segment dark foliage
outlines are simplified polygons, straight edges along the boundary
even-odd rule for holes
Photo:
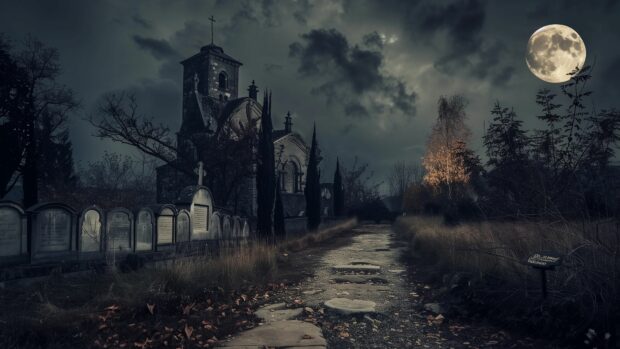
[[[305,189],[306,211],[308,230],[311,231],[318,229],[321,221],[321,201],[320,178],[320,173],[318,167],[319,163],[318,154],[318,146],[316,138],[316,127],[315,125],[313,132],[312,142],[307,170],[306,184]]]
[[[263,101],[263,106],[261,118],[261,127],[259,139],[258,150],[257,175],[256,174],[257,188],[257,234],[265,239],[272,239],[272,231],[274,204],[276,188],[275,173],[275,158],[272,131],[273,129],[271,115],[271,95],[265,94]]]
[[[286,232],[284,216],[284,210],[283,203],[281,195],[281,191],[278,187],[276,190],[275,204],[274,211],[274,235],[277,240],[283,240],[286,236]]]
[[[344,189],[341,175],[340,170],[339,160],[337,158],[337,162],[336,169],[334,174],[333,189],[333,206],[334,204],[333,211],[335,216],[338,217],[345,215],[344,198]]]
[[[542,129],[534,130],[531,136],[524,130],[514,111],[497,104],[492,111],[493,119],[483,139],[489,159],[487,163],[488,170],[485,176],[487,190],[481,190],[485,210],[492,216],[542,216],[591,218],[614,215],[618,209],[612,188],[617,169],[609,165],[620,137],[620,112],[614,109],[597,111],[586,107],[586,100],[593,93],[585,88],[591,77],[589,66],[579,71],[574,71],[570,80],[561,86],[561,94],[568,102],[564,110],[555,93],[547,89],[540,90],[536,96],[536,103],[541,107],[541,113],[538,117],[546,126]]]
[[[63,184],[75,184],[73,169],[71,147],[66,135],[66,123],[69,113],[78,108],[78,104],[71,90],[57,81],[60,74],[59,55],[56,49],[48,47],[34,37],[27,37],[20,51],[10,54],[8,45],[0,42],[0,63],[3,67],[1,74],[0,91],[2,102],[0,109],[0,116],[8,118],[7,123],[2,123],[2,134],[11,133],[8,137],[2,139],[3,149],[9,149],[2,157],[3,169],[0,176],[0,194],[4,195],[18,180],[22,179],[24,194],[23,203],[26,207],[36,204],[39,200],[39,187],[43,179],[47,180],[54,175],[55,167],[40,167],[39,162],[44,159],[62,168],[62,173],[55,179],[62,179]]]

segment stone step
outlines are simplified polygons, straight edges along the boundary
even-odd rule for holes
[[[347,264],[345,265],[337,265],[333,267],[332,267],[334,271],[339,272],[379,272],[381,269],[381,267],[376,265],[366,265],[368,264],[358,265]]]
[[[289,320],[294,318],[298,316],[303,312],[302,308],[287,309],[285,303],[276,303],[259,308],[255,313],[257,317],[268,323],[270,322],[279,321]]]
[[[231,349],[234,348],[262,348],[266,347],[271,348],[306,348],[321,349],[326,347],[326,341],[323,336],[320,328],[310,323],[296,320],[291,320],[287,321],[275,321],[252,329],[241,333],[230,341],[221,343],[218,346]]]
[[[329,300],[324,303],[326,307],[342,314],[347,315],[354,314],[371,313],[375,312],[376,303],[371,301],[343,298],[334,298]]]

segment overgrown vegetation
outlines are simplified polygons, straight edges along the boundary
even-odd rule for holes
[[[433,263],[443,272],[437,275],[461,275],[458,285],[446,285],[461,301],[465,301],[470,311],[509,325],[516,325],[535,334],[581,341],[586,330],[591,327],[602,333],[608,332],[614,334],[620,308],[620,227],[615,220],[603,220],[585,225],[563,221],[549,222],[470,222],[457,225],[445,225],[440,217],[418,217],[401,217],[396,225],[396,231],[410,243],[412,255],[422,261]],[[541,300],[540,272],[524,264],[531,254],[545,250],[557,251],[565,256],[562,266],[547,273],[549,292],[549,299],[545,302]]]

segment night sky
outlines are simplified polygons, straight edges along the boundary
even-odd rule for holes
[[[481,140],[484,120],[490,120],[490,110],[496,100],[513,107],[528,126],[534,125],[537,108],[534,97],[539,87],[555,87],[537,79],[527,68],[524,57],[528,37],[539,27],[555,23],[569,25],[581,35],[587,47],[586,64],[594,64],[592,86],[596,108],[620,106],[620,1],[392,1],[388,0],[208,1],[19,1],[0,2],[0,31],[17,45],[29,32],[50,46],[58,48],[63,69],[62,81],[74,90],[83,108],[71,117],[70,130],[78,163],[96,160],[104,150],[131,153],[130,149],[94,138],[92,129],[82,118],[93,112],[98,99],[106,92],[129,89],[137,94],[140,108],[177,131],[181,120],[181,60],[194,54],[211,40],[209,16],[215,16],[215,43],[244,64],[240,71],[240,95],[247,95],[246,88],[254,79],[261,90],[267,87],[273,91],[274,127],[280,128],[288,109],[293,115],[294,128],[309,141],[313,122],[317,124],[319,142],[323,151],[323,180],[330,182],[337,155],[349,165],[355,155],[372,167],[378,180],[382,180],[390,166],[397,160],[420,162],[427,136],[436,117],[436,102],[439,96],[461,93],[469,99],[468,122],[473,132],[472,147],[482,155]]]

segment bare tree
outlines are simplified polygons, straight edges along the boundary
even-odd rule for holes
[[[418,184],[423,180],[423,171],[422,167],[414,163],[407,163],[403,161],[398,161],[393,166],[387,178],[390,192],[390,195],[402,198],[404,194],[411,185]]]
[[[356,156],[353,163],[349,168],[342,166],[342,173],[344,192],[345,208],[350,211],[358,208],[378,198],[379,197],[378,188],[381,183],[371,183],[373,177],[373,173],[368,171],[368,164],[359,164],[359,160]]]
[[[186,153],[180,152],[168,127],[160,123],[156,123],[152,117],[140,114],[136,97],[128,92],[106,94],[100,104],[97,113],[86,118],[97,130],[95,136],[132,146],[148,156],[162,161],[190,178],[195,178],[193,171],[198,160],[203,161],[208,172],[207,183],[212,190],[215,200],[222,205],[235,207],[242,183],[253,174],[256,154],[254,150],[258,139],[257,119],[248,115],[246,120],[237,124],[230,118],[220,122],[213,134],[197,134],[191,140],[196,149],[196,159],[192,158]]]
[[[154,202],[155,174],[155,162],[146,158],[136,159],[126,155],[105,152],[99,161],[91,162],[79,172],[81,180],[79,194],[76,194],[76,201],[83,206],[88,206],[94,203],[104,208],[121,207],[135,207]]]
[[[2,64],[10,68],[7,73],[6,80],[0,79],[3,104],[1,116],[7,118],[6,128],[12,135],[8,147],[11,153],[10,160],[2,171],[0,187],[0,194],[4,195],[20,178],[23,182],[24,194],[24,205],[29,206],[38,202],[39,198],[38,186],[41,178],[40,169],[38,165],[40,158],[40,145],[42,136],[53,137],[64,131],[68,115],[79,107],[72,90],[57,82],[61,71],[60,67],[58,50],[47,46],[33,37],[28,36],[19,50],[10,58],[7,45],[0,43],[0,55],[4,58]],[[45,133],[38,132],[45,121]]]

